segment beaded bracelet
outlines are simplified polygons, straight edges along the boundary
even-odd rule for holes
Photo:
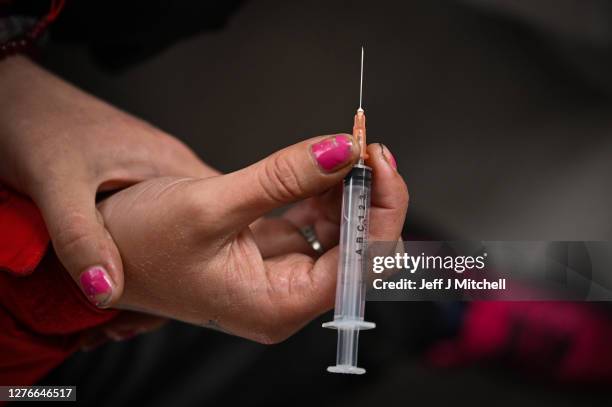
[[[37,21],[28,31],[23,34],[8,40],[0,44],[0,60],[15,54],[28,52],[35,43],[42,35],[51,23],[56,20],[63,8],[66,0],[51,0],[50,9],[48,13]]]

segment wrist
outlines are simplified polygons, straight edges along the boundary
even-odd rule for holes
[[[22,101],[25,90],[24,85],[28,83],[32,87],[32,82],[27,80],[28,74],[33,64],[26,56],[17,55],[11,58],[0,60],[0,92],[3,96],[3,100],[11,100],[0,111],[0,181],[17,190],[23,192],[23,186],[19,179],[17,167],[18,148],[16,144],[18,132],[16,129],[19,123],[26,123],[27,116],[23,116],[20,112],[23,112]]]

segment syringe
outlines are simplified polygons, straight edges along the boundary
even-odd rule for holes
[[[361,149],[359,162],[354,166],[344,180],[341,224],[339,261],[334,320],[323,324],[323,327],[338,329],[338,335],[336,365],[327,368],[328,372],[339,373],[363,374],[366,370],[357,366],[358,340],[360,330],[371,329],[375,327],[374,323],[364,321],[365,295],[366,256],[372,171],[365,163],[367,155],[365,116],[362,106],[363,62],[364,52],[362,46],[361,61],[360,101],[359,107],[354,118],[353,137],[358,142]]]

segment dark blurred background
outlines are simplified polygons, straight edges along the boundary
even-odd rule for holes
[[[208,163],[225,172],[241,168],[282,147],[315,135],[349,131],[358,100],[360,46],[365,45],[364,107],[368,116],[369,141],[385,143],[391,149],[410,188],[411,200],[405,232],[421,238],[454,238],[480,240],[608,240],[612,238],[612,97],[612,2],[591,0],[504,0],[322,1],[292,2],[274,0],[243,2],[80,2],[69,6],[43,52],[42,61],[48,68],[84,89],[182,139]],[[610,405],[604,386],[565,385],[493,362],[457,369],[433,368],[424,361],[423,354],[436,339],[453,334],[457,318],[448,318],[447,305],[424,303],[368,303],[368,319],[378,322],[376,331],[363,333],[359,357],[368,374],[360,377],[334,376],[323,371],[335,358],[335,333],[321,329],[317,320],[284,344],[268,347],[175,323],[156,333],[74,357],[45,380],[50,383],[79,385],[79,400],[108,405],[144,402],[158,405],[208,403],[353,405],[422,403],[428,405],[493,403],[497,405]]]

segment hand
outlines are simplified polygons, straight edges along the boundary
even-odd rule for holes
[[[278,342],[333,305],[338,259],[337,245],[341,195],[338,187],[358,157],[358,149],[348,134],[311,139],[287,148],[249,167],[230,174],[203,179],[185,178],[159,178],[143,182],[117,193],[100,204],[99,208],[107,227],[120,249],[124,264],[126,287],[118,307],[161,315],[215,328],[264,343]],[[369,231],[371,240],[393,241],[399,238],[408,204],[407,187],[394,167],[390,153],[380,144],[368,146],[369,160],[367,164],[373,168],[372,204]],[[318,258],[299,233],[298,227],[312,223],[327,252]],[[273,209],[301,200],[280,219],[266,219],[260,217]]]
[[[36,66],[24,57],[16,56],[0,62],[0,91],[5,102],[0,110],[0,179],[32,198],[42,212],[55,250],[60,260],[95,305],[106,308],[114,304],[123,292],[122,262],[115,244],[95,206],[96,193],[132,184],[147,179],[164,175],[204,177],[218,174],[205,165],[184,145],[176,139],[129,115],[77,89]],[[97,273],[105,273],[109,290],[102,295],[93,294],[91,283]]]

